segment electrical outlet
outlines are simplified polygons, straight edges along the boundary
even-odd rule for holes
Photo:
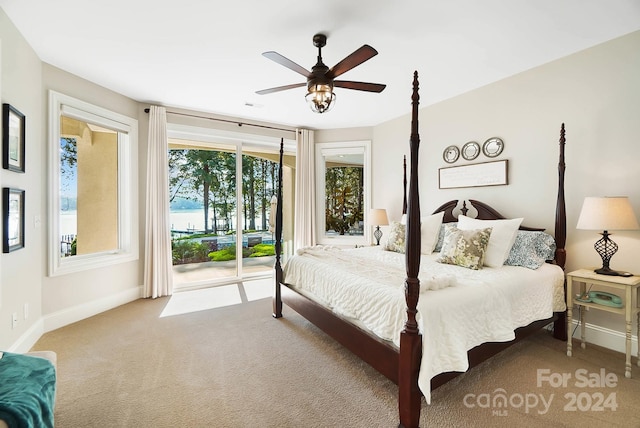
[[[17,327],[18,323],[18,316],[17,312],[14,312],[12,315],[12,329],[15,329]]]

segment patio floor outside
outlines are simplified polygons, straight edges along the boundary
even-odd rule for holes
[[[187,264],[173,265],[173,279],[174,285],[178,285],[211,280],[215,280],[227,277],[234,277],[236,274],[236,260],[216,262],[206,262]],[[261,274],[268,275],[274,272],[275,256],[265,256],[263,257],[244,258],[242,261],[242,270],[244,275],[257,275]]]

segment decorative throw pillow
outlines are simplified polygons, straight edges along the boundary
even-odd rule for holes
[[[431,254],[434,250],[439,237],[439,233],[443,218],[445,212],[441,212],[425,217],[421,217],[421,254]]]
[[[488,228],[475,230],[460,230],[455,226],[445,225],[445,235],[440,257],[436,260],[441,263],[457,265],[471,269],[476,270],[482,269],[491,235],[492,233],[492,228]]]
[[[548,260],[552,260],[555,256],[556,246],[555,239],[550,235],[544,232],[538,231],[522,231],[518,230],[514,244],[511,249],[509,256],[505,262],[506,265],[525,267],[531,269],[537,269],[541,266]]]
[[[405,243],[406,229],[405,225],[400,223],[396,221],[392,221],[390,226],[390,230],[387,241],[383,248],[384,250],[397,252],[401,253],[405,253]]]
[[[444,212],[440,212],[429,216],[421,217],[420,229],[421,237],[421,254],[429,254],[433,253],[440,237],[442,222]],[[403,214],[399,224],[406,226],[407,215]]]
[[[458,215],[458,228],[462,230],[474,230],[492,227],[491,238],[487,248],[487,252],[484,264],[491,267],[501,267],[505,262],[514,243],[518,229],[524,218],[493,220],[480,220],[464,216],[465,215]]]
[[[439,252],[441,251],[444,240],[445,233],[445,229],[447,225],[457,226],[457,222],[453,222],[449,223],[445,223],[440,226],[440,228],[437,242],[436,243],[434,250],[434,252]]]

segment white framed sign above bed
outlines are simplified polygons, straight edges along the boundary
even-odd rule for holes
[[[439,189],[488,186],[504,185],[508,185],[508,160],[502,160],[500,161],[495,161],[458,166],[439,168]]]

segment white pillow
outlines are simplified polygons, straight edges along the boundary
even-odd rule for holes
[[[493,220],[480,220],[464,216],[465,215],[458,215],[458,229],[463,230],[467,230],[482,229],[491,227],[492,229],[484,262],[484,266],[495,267],[501,267],[507,259],[511,249],[515,241],[518,229],[524,218]]]
[[[434,250],[438,240],[441,225],[443,220],[444,212],[440,212],[429,216],[421,218],[421,253],[426,255],[431,254]]]

